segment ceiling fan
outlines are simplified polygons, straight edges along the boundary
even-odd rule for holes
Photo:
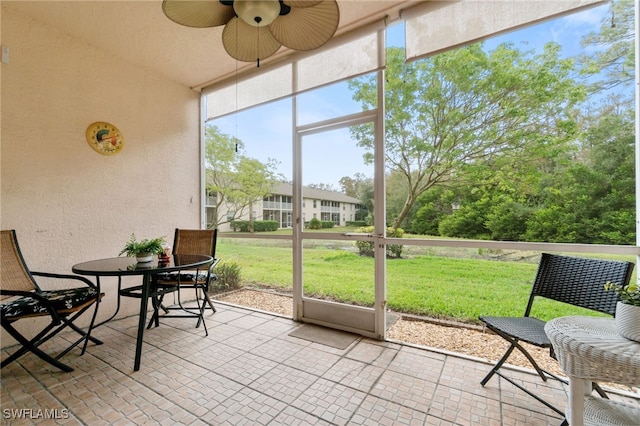
[[[199,28],[214,27],[224,25],[222,37],[223,46],[230,56],[240,61],[248,62],[259,61],[272,55],[283,45],[288,48],[296,50],[311,50],[322,46],[334,35],[339,23],[339,10],[336,0],[163,0],[162,7],[164,14],[173,21],[184,26]]]

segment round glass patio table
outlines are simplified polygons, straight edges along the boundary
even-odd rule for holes
[[[150,262],[137,262],[134,257],[122,257],[93,260],[77,264],[72,267],[73,272],[80,275],[95,276],[99,293],[100,291],[100,277],[113,276],[118,276],[118,306],[115,312],[107,321],[115,317],[119,309],[121,295],[129,289],[120,290],[121,277],[137,275],[142,276],[142,283],[140,287],[140,308],[134,365],[134,371],[138,371],[140,367],[143,337],[149,298],[152,294],[151,287],[153,279],[157,274],[187,270],[192,270],[208,266],[213,262],[213,257],[202,255],[171,255],[167,261],[161,261],[156,257]],[[105,321],[98,325],[104,324]]]

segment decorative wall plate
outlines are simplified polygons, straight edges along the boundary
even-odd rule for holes
[[[124,141],[121,132],[112,124],[104,122],[97,122],[90,124],[86,131],[86,139],[88,144],[97,152],[104,155],[112,155],[121,151],[124,145]]]

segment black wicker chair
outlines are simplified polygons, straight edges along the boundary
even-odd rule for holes
[[[482,316],[478,318],[491,330],[509,342],[510,346],[502,357],[480,383],[485,386],[495,373],[528,394],[546,406],[564,416],[562,411],[502,373],[500,369],[510,356],[514,349],[518,349],[529,361],[543,381],[552,378],[567,383],[563,379],[542,369],[519,342],[525,342],[541,348],[549,348],[551,357],[555,358],[552,345],[544,331],[545,321],[530,316],[534,301],[539,297],[551,299],[615,316],[616,303],[619,299],[615,293],[604,289],[604,284],[608,281],[626,284],[630,281],[634,264],[629,262],[573,257],[542,253],[532,290],[523,317],[504,317]],[[607,395],[594,383],[596,389],[603,397]]]

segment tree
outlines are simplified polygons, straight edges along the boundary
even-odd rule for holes
[[[581,65],[581,74],[588,77],[598,75],[597,81],[591,85],[591,90],[595,92],[606,90],[619,86],[629,87],[633,84],[635,72],[634,38],[635,34],[634,19],[634,2],[630,0],[618,0],[611,3],[611,15],[602,20],[600,31],[588,34],[581,41],[583,47],[596,48],[595,52],[591,54],[584,54],[580,55]],[[627,98],[628,103],[633,103],[633,90],[629,90]]]
[[[271,192],[279,177],[275,172],[277,164],[274,160],[270,159],[266,164],[243,155],[244,146],[242,142],[236,138],[221,132],[217,126],[207,126],[205,133],[205,159],[206,187],[209,194],[214,194],[215,220],[214,227],[245,217],[249,215],[250,224],[253,220],[253,204],[260,201]]]
[[[352,177],[345,176],[338,180],[343,193],[351,197],[356,198],[360,201],[362,208],[355,213],[355,220],[365,220],[373,211],[374,186],[373,179],[368,177],[361,173],[357,173]]]
[[[563,173],[557,172],[543,182],[540,192],[542,194],[541,207],[528,222],[527,236],[529,240],[561,242],[613,244],[633,244],[635,240],[635,158],[634,151],[635,140],[633,111],[621,107],[622,100],[611,96],[599,112],[592,114],[587,121],[592,125],[587,130],[579,154]]]
[[[455,196],[452,190],[446,189],[442,185],[438,185],[427,191],[419,197],[417,204],[419,207],[412,218],[410,231],[416,234],[439,235],[439,225],[441,220],[452,213],[455,200]]]
[[[357,173],[352,177],[345,176],[340,178],[339,182],[342,192],[348,196],[355,198],[361,198],[362,194],[366,191],[369,186],[373,186],[373,182],[372,178],[368,178],[362,173]]]
[[[540,55],[519,51],[510,44],[502,44],[489,53],[483,51],[481,44],[476,44],[418,61],[405,63],[402,49],[388,48],[385,93],[385,122],[386,162],[390,175],[402,177],[406,190],[402,204],[395,216],[387,220],[398,228],[408,215],[419,196],[436,185],[455,179],[462,167],[477,162],[488,161],[498,155],[508,155],[522,162],[527,162],[526,152],[535,148],[546,149],[573,139],[576,129],[572,114],[572,107],[586,95],[583,88],[569,77],[575,63],[570,60],[559,60],[560,47],[556,44],[548,44]],[[354,92],[353,97],[368,109],[377,106],[375,77],[364,77],[350,82],[350,87]],[[368,151],[364,161],[371,161],[374,143],[371,125],[352,126],[352,136]]]
[[[336,188],[331,184],[320,183],[318,184],[312,183],[307,185],[305,185],[309,188],[333,192],[337,192]]]

